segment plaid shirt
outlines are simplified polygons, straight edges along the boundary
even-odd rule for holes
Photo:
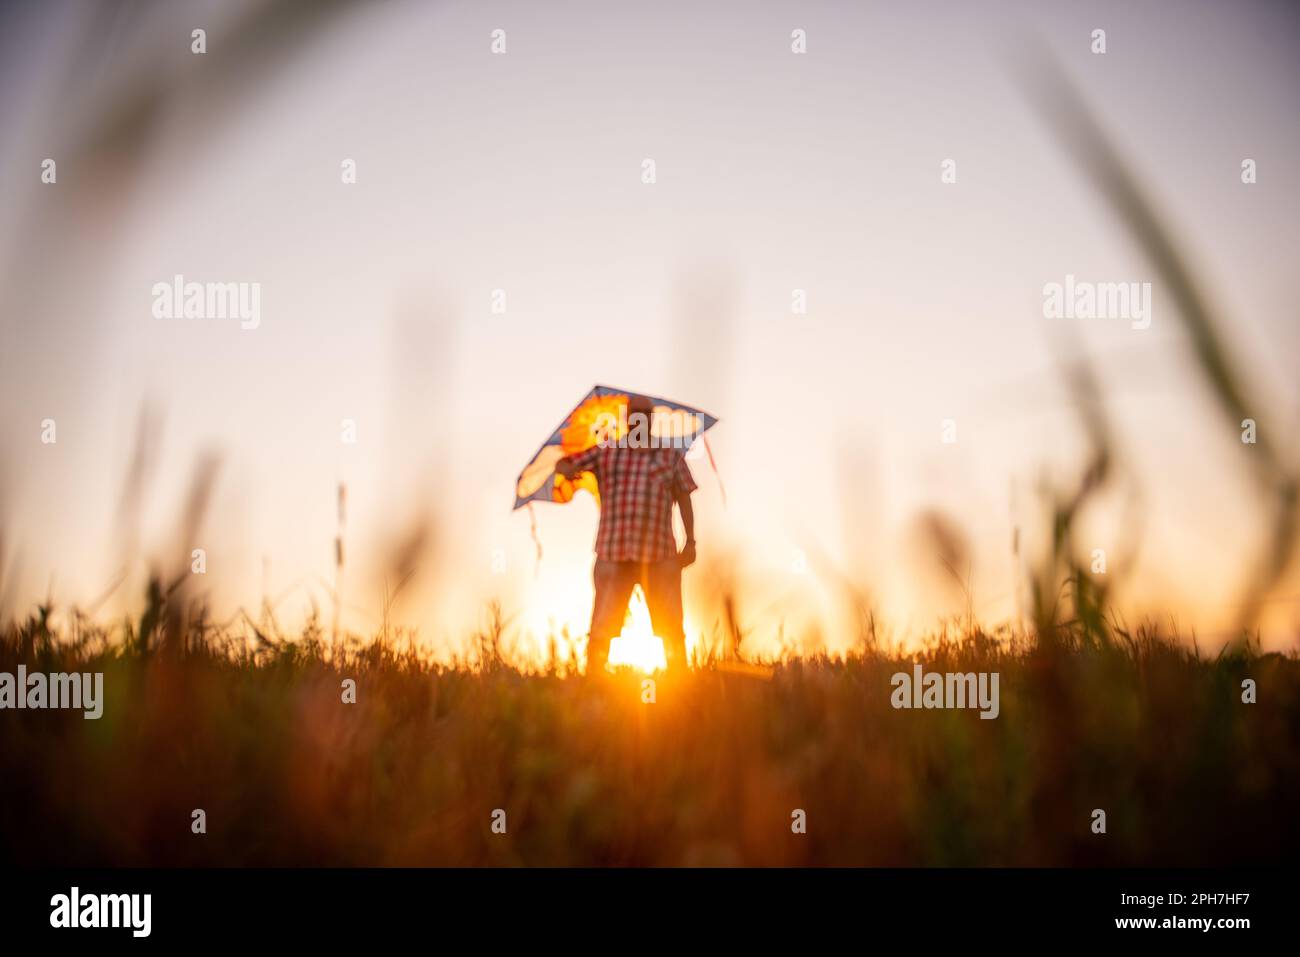
[[[672,518],[675,494],[694,492],[697,487],[681,450],[672,448],[644,449],[595,446],[573,456],[571,460],[577,471],[592,471],[596,476],[601,502],[601,513],[595,549],[598,558],[611,561],[660,561],[677,554]]]

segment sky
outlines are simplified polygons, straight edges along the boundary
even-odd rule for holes
[[[584,628],[597,509],[590,500],[536,508],[540,568],[527,512],[511,512],[517,473],[572,406],[597,382],[673,398],[719,417],[709,436],[718,470],[693,457],[701,564],[684,585],[696,629],[707,568],[725,566],[747,582],[757,643],[822,620],[828,646],[847,644],[826,569],[858,579],[899,635],[918,634],[961,606],[915,541],[921,515],[942,512],[969,538],[971,602],[987,622],[1014,621],[1024,610],[1023,570],[1009,543],[1043,533],[1042,482],[1076,483],[1087,449],[1057,364],[1062,341],[1100,377],[1128,480],[1082,516],[1078,548],[1118,557],[1135,540],[1133,563],[1115,587],[1126,614],[1160,614],[1209,637],[1226,627],[1259,546],[1263,517],[1239,426],[1222,415],[1194,368],[1186,336],[1155,268],[1031,106],[1016,64],[1026,53],[1049,53],[1073,79],[1174,230],[1222,321],[1222,333],[1247,380],[1258,426],[1294,465],[1300,337],[1294,317],[1293,263],[1300,225],[1300,137],[1295,120],[1300,13],[1284,3],[654,3],[157,4],[127,7],[61,3],[9,5],[0,46],[0,267],[5,273],[0,360],[0,546],[11,613],[51,594],[61,605],[92,605],[126,566],[130,579],[96,606],[106,616],[136,607],[148,562],[207,551],[205,590],[224,613],[273,596],[286,623],[330,602],[340,483],[346,486],[344,625],[367,632],[383,621],[382,558],[425,515],[435,542],[396,614],[436,648],[455,648],[494,598],[527,629]],[[194,281],[260,284],[260,322],[156,317],[154,287],[178,274]],[[1043,287],[1067,281],[1151,283],[1151,321],[1046,318]],[[196,463],[210,451],[220,462],[197,543],[174,540]],[[1293,575],[1270,596],[1263,624],[1267,646],[1294,646],[1300,588]],[[159,425],[143,464],[139,513],[124,494],[143,408]],[[191,52],[193,29],[206,29],[206,53]],[[1244,159],[1256,160],[1257,182],[1241,182]],[[42,182],[44,159],[57,161],[57,182]]]

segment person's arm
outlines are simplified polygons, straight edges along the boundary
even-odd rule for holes
[[[556,464],[555,471],[569,481],[573,481],[578,474],[594,469],[596,448],[594,447],[583,452],[561,458]]]
[[[683,568],[691,564],[696,560],[696,550],[693,508],[689,497],[697,486],[683,455],[678,455],[674,463],[673,496],[679,507],[686,536],[686,542],[679,556]]]
[[[681,488],[675,496],[681,515],[686,537],[686,542],[679,555],[683,567],[690,566],[696,559],[696,552],[693,509],[690,498],[690,491]]]

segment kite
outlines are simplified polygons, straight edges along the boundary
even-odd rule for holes
[[[565,418],[518,476],[514,510],[537,501],[567,503],[583,488],[599,501],[595,476],[590,472],[580,473],[571,481],[558,474],[554,468],[560,459],[586,450],[600,443],[622,439],[628,432],[627,407],[630,399],[639,393],[597,385]],[[657,397],[648,397],[654,404],[649,440],[660,447],[676,447],[685,452],[697,438],[719,421],[715,417],[692,407]]]
[[[599,503],[599,493],[595,475],[589,471],[580,473],[570,481],[556,472],[555,467],[560,459],[586,450],[598,444],[623,438],[628,432],[627,408],[631,398],[640,393],[597,385],[565,418],[520,474],[517,481],[514,510],[528,506],[531,534],[535,545],[538,574],[543,551],[532,506],[534,501],[570,502],[579,490],[587,490]],[[704,433],[718,421],[715,417],[697,409],[657,397],[647,397],[653,404],[649,440],[660,447],[674,447],[686,452],[697,437],[702,439],[713,471],[717,476],[717,468]],[[725,490],[718,475],[719,486],[725,507]]]

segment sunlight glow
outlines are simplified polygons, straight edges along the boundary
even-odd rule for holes
[[[609,650],[608,663],[612,666],[630,666],[647,673],[667,668],[662,640],[653,633],[648,606],[641,585],[636,585],[629,603],[628,612],[620,635],[612,639]]]

